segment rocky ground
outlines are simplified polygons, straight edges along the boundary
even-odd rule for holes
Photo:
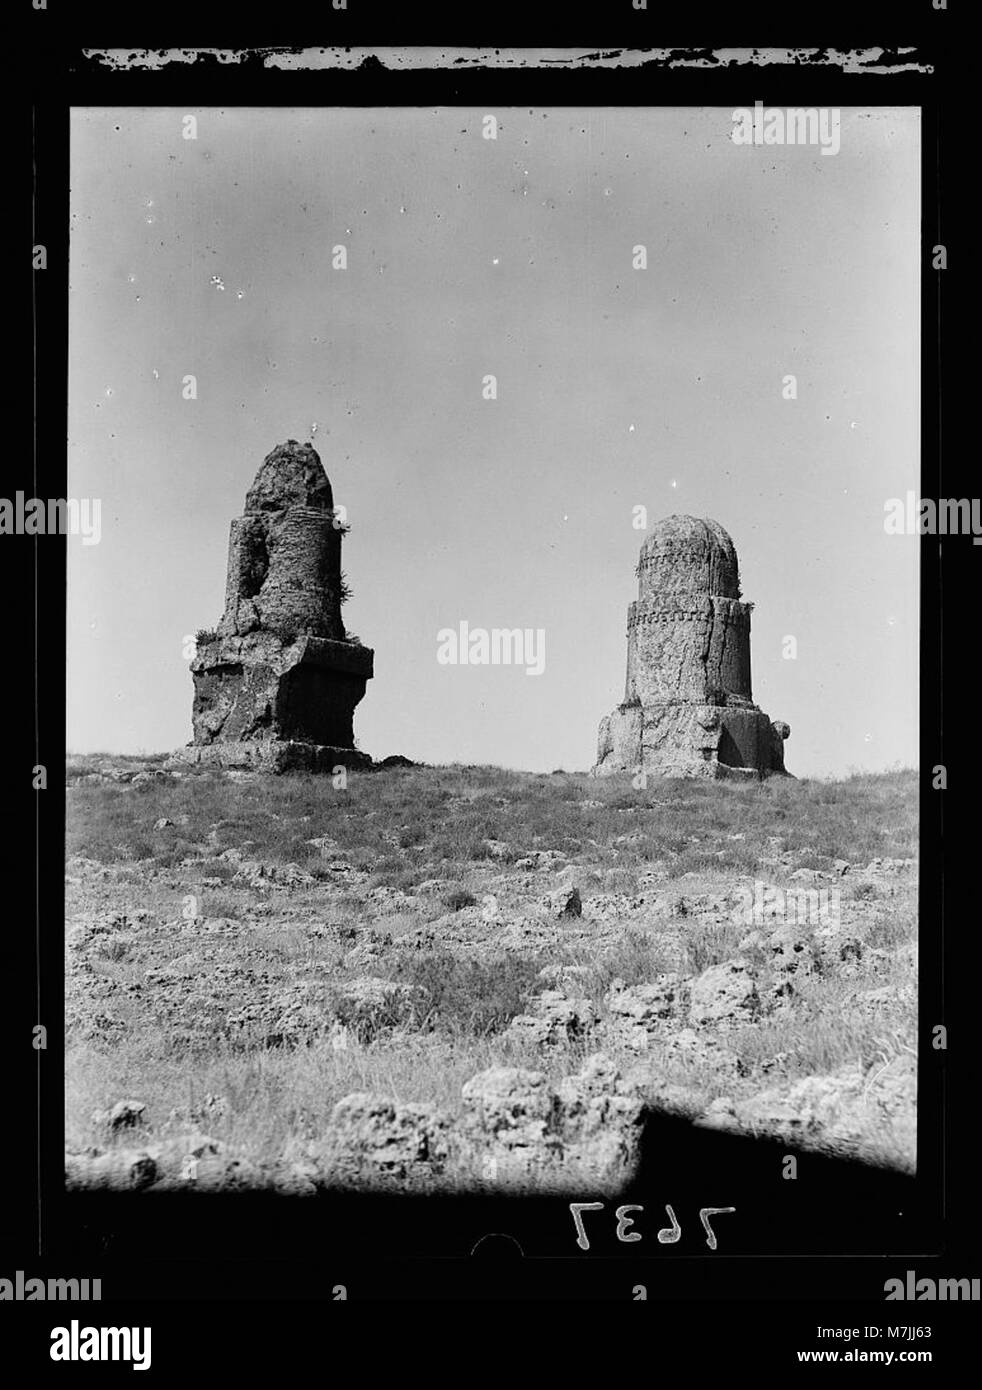
[[[437,1190],[484,1187],[615,1190],[630,1174],[645,1113],[669,1110],[699,1126],[763,1135],[912,1172],[915,1163],[916,989],[916,777],[902,772],[823,783],[778,779],[754,786],[656,781],[637,791],[628,777],[542,776],[468,767],[406,768],[351,774],[344,788],[325,777],[163,771],[160,758],[81,757],[68,765],[67,958],[67,1172],[70,1187],[271,1188],[306,1194],[343,1184]]]

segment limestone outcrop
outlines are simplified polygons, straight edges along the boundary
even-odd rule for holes
[[[754,778],[784,772],[783,745],[791,730],[785,722],[773,722],[752,702],[749,621],[753,605],[741,599],[737,555],[731,538],[717,522],[677,514],[658,523],[642,547],[637,568],[639,595],[629,607],[627,673],[624,701],[600,723],[596,774],[648,771],[669,776]]]
[[[335,766],[370,767],[371,757],[354,749],[353,714],[373,673],[373,651],[347,635],[340,612],[345,590],[341,567],[341,545],[346,526],[335,511],[331,486],[315,448],[290,439],[267,455],[247,495],[244,514],[231,522],[225,609],[216,632],[200,634],[194,662],[193,743],[178,755],[179,761],[276,772],[293,769],[330,772]]]

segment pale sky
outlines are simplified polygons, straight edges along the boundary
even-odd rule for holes
[[[197,140],[182,139],[183,109],[80,109],[72,117],[69,496],[102,499],[101,543],[69,542],[68,747],[74,751],[166,751],[189,741],[192,686],[183,639],[217,623],[223,609],[228,529],[265,454],[289,437],[313,442],[351,523],[342,561],[353,593],[344,622],[376,651],[375,676],[354,716],[358,745],[373,755],[539,769],[587,769],[595,759],[597,724],[624,696],[626,606],[636,596],[634,508],[715,518],[733,535],[752,615],[753,696],[770,717],[791,723],[788,770],[815,777],[917,762],[917,538],[884,534],[884,502],[919,487],[919,118],[915,109],[842,109],[839,154],[804,146],[735,146],[730,108],[498,108],[498,140],[481,138],[484,109],[196,109]],[[439,665],[437,632],[459,625],[544,630],[546,669]],[[336,244],[347,247],[348,269],[331,268]],[[647,270],[632,269],[634,246],[647,247]],[[482,398],[485,375],[497,377],[498,399]],[[197,400],[182,398],[185,375],[197,377]],[[797,376],[797,400],[781,396],[786,375]],[[797,639],[796,659],[782,658],[785,636]]]

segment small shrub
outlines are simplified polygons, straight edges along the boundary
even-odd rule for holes
[[[632,897],[638,893],[639,888],[637,871],[622,867],[616,867],[604,871],[602,881],[602,891],[610,893],[621,894]]]
[[[335,996],[332,1002],[332,1012],[336,1020],[361,1044],[369,1044],[377,1037],[408,1021],[411,1015],[411,1008],[403,997],[395,993],[383,1001],[373,1001],[369,1003],[340,995]]]
[[[205,917],[226,918],[234,918],[238,916],[239,910],[238,902],[229,895],[209,890],[203,897],[201,915]]]
[[[459,958],[444,950],[407,953],[394,966],[395,978],[413,985],[419,991],[415,1022],[417,1026],[444,1031],[457,1036],[485,1037],[503,1030],[515,1016],[526,1011],[528,996],[538,984],[537,978],[542,962],[539,956],[530,957],[510,954],[491,959]]]
[[[732,923],[709,923],[691,930],[685,941],[686,958],[691,972],[696,975],[735,956],[738,941],[744,929]]]
[[[406,891],[410,890],[429,876],[421,867],[402,864],[399,868],[389,868],[374,874],[371,881],[373,887],[388,887],[399,890]]]
[[[636,931],[628,931],[618,944],[603,954],[595,964],[593,977],[598,994],[603,994],[615,978],[619,978],[627,985],[650,983],[660,975],[672,969],[672,961],[665,951],[663,944],[649,934]]]
[[[458,911],[465,907],[476,905],[477,899],[470,891],[461,887],[457,887],[444,894],[442,898],[443,903],[452,911]]]
[[[321,857],[308,859],[302,865],[305,871],[309,873],[316,879],[322,881],[331,879],[334,877],[330,862]]]

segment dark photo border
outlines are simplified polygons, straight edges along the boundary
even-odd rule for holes
[[[968,1188],[951,1131],[958,1087],[971,1073],[935,1043],[938,1024],[951,1025],[957,989],[972,977],[971,944],[945,933],[965,861],[953,866],[946,792],[932,787],[932,768],[970,771],[963,733],[967,654],[951,640],[961,625],[951,606],[972,601],[971,563],[982,559],[969,537],[921,540],[918,1170],[914,1177],[811,1154],[799,1154],[798,1181],[782,1184],[771,1176],[786,1146],[693,1129],[679,1121],[653,1115],[646,1130],[640,1174],[619,1201],[644,1205],[635,1216],[644,1244],[616,1240],[613,1200],[590,1225],[591,1250],[579,1249],[567,1197],[403,1196],[339,1193],[312,1198],[67,1193],[64,1188],[64,929],[66,544],[62,537],[9,538],[16,631],[12,660],[21,744],[10,763],[11,877],[25,891],[15,946],[16,1002],[10,1010],[22,1143],[11,1182],[17,1197],[6,1217],[8,1265],[42,1275],[102,1277],[103,1300],[134,1300],[132,1314],[96,1317],[92,1304],[63,1307],[47,1321],[149,1321],[148,1303],[275,1300],[389,1299],[637,1300],[714,1303],[744,1300],[883,1300],[883,1281],[912,1269],[932,1277],[978,1275],[978,1260],[959,1266]],[[942,193],[959,165],[956,67],[943,26],[953,18],[924,5],[825,6],[814,27],[844,51],[875,43],[888,54],[876,70],[846,71],[833,61],[698,67],[659,60],[641,66],[447,67],[400,72],[371,59],[354,70],[272,72],[257,57],[226,65],[210,58],[163,67],[110,69],[85,54],[76,34],[37,44],[32,62],[33,178],[32,241],[47,247],[48,268],[32,280],[34,443],[16,456],[9,486],[32,496],[66,497],[69,113],[73,106],[483,106],[722,106],[918,106],[922,120],[921,497],[972,495],[966,460],[941,458],[941,383],[957,370],[941,294],[952,282],[931,267],[931,247],[955,239],[942,220]],[[123,47],[142,26],[140,47],[241,47],[236,23],[202,23],[202,38],[149,42],[146,26],[116,18],[109,7],[89,21],[84,47]],[[436,18],[402,11],[386,31],[385,43],[430,44]],[[627,13],[611,21],[624,47],[660,47],[654,15],[640,17]],[[696,1212],[703,1206],[736,1207],[739,1215],[719,1219],[720,1249],[708,1251]],[[776,9],[750,26],[760,46],[791,47]],[[317,44],[355,42],[355,10],[322,23]],[[495,46],[531,46],[507,6],[492,25]],[[687,1232],[675,1247],[654,1242],[670,1202]],[[49,789],[38,794],[26,774],[22,733],[32,729],[29,763],[48,768]],[[39,1053],[26,1041],[39,1021],[47,1027],[47,1048]],[[571,47],[555,19],[549,47]],[[892,1322],[924,1321],[905,1305]],[[712,18],[696,16],[691,26],[713,34]]]

